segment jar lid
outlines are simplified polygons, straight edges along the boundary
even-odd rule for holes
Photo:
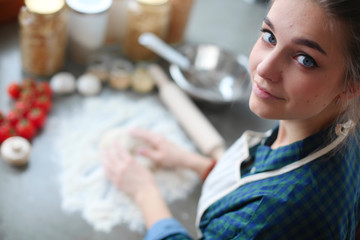
[[[65,1],[63,0],[51,0],[53,1],[45,0],[25,0],[25,4],[29,10],[29,11],[40,14],[51,14],[55,13],[63,8],[65,4]]]
[[[112,4],[112,0],[66,0],[66,2],[70,8],[78,12],[88,14],[94,14],[103,12],[109,9]]]
[[[144,4],[155,5],[159,5],[164,4],[169,1],[167,0],[136,0],[139,2]]]

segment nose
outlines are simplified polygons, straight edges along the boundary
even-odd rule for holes
[[[262,58],[259,62],[256,68],[257,72],[258,75],[264,79],[274,82],[280,81],[283,70],[285,66],[284,61],[282,61],[282,55],[281,51],[276,48],[272,48],[263,53]]]

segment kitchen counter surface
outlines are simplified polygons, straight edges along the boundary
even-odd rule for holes
[[[59,166],[49,159],[54,157],[49,145],[54,137],[45,130],[38,135],[32,143],[33,148],[30,158],[30,164],[23,168],[15,168],[8,165],[4,161],[0,161],[0,240],[23,240],[27,239],[42,240],[63,240],[68,239],[81,240],[142,239],[143,235],[129,230],[124,226],[115,226],[110,233],[98,232],[82,218],[80,213],[66,213],[62,211],[58,180]],[[186,34],[186,41],[193,43],[208,42],[218,44],[236,53],[248,55],[259,34],[258,30],[267,8],[266,4],[261,2],[251,3],[241,0],[197,0],[193,9]],[[230,146],[242,133],[246,129],[264,131],[272,127],[276,122],[261,120],[250,112],[246,102],[233,104],[224,108],[198,105],[226,141],[226,145]],[[0,109],[6,113],[11,107],[12,102],[6,93],[6,88],[11,81],[20,81],[25,75],[21,69],[21,59],[18,41],[18,26],[16,22],[0,25]],[[194,227],[196,207],[200,192],[201,186],[197,186],[186,200],[179,200],[171,204],[171,209],[174,214],[190,231],[194,237],[196,232]],[[66,114],[65,108],[72,104],[81,100],[81,96],[69,96],[69,99],[55,99],[53,109],[49,116]],[[69,69],[74,68],[69,61],[67,65]]]

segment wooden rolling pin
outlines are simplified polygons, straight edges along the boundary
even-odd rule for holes
[[[149,66],[148,70],[155,82],[159,90],[160,97],[167,107],[177,119],[181,125],[203,154],[213,158],[218,159],[222,156],[225,150],[225,141],[209,121],[189,98],[174,82],[170,81],[161,68],[155,64]]]

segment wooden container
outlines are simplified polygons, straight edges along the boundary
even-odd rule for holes
[[[168,0],[134,0],[128,3],[127,22],[123,49],[126,56],[132,60],[135,61],[151,60],[156,58],[157,56],[155,53],[138,43],[138,39],[141,34],[145,32],[150,32],[156,35],[162,39],[164,39],[167,37],[170,12],[170,6]]]
[[[171,7],[171,14],[167,42],[171,44],[178,44],[182,42],[184,37],[184,35],[193,4],[193,0],[169,0]]]
[[[67,17],[64,0],[59,0],[48,2],[48,0],[26,0],[25,3],[26,6],[22,7],[19,15],[20,31],[20,43],[22,59],[22,66],[25,71],[33,75],[40,76],[49,76],[59,71],[63,66],[65,60],[65,56],[67,39]]]
[[[0,24],[16,20],[19,13],[20,8],[24,5],[24,0],[0,0]]]

